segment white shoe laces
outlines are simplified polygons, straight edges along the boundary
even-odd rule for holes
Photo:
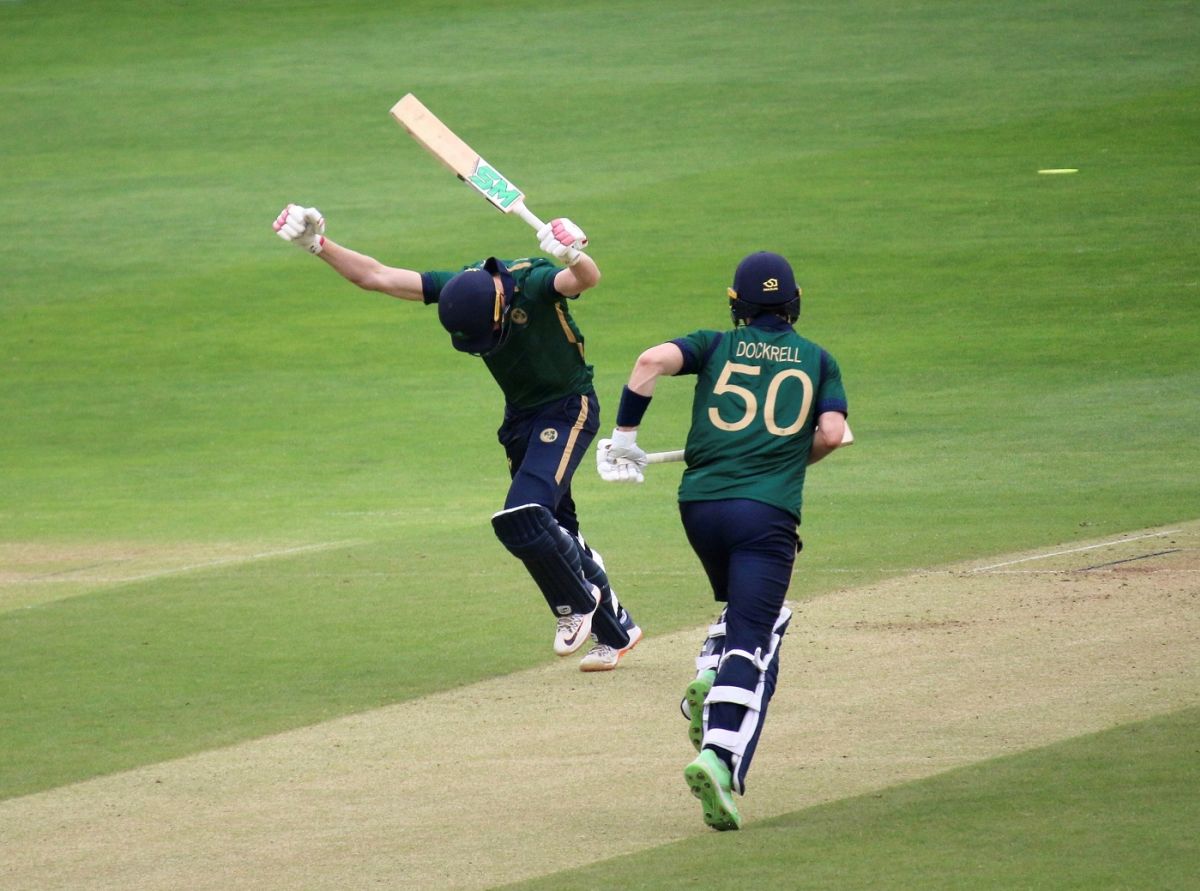
[[[583,620],[583,615],[572,614],[567,616],[562,616],[557,619],[557,630],[560,635],[571,636],[579,627]]]
[[[617,650],[610,645],[598,643],[587,655],[587,659],[593,659],[603,661],[613,661],[617,655]]]

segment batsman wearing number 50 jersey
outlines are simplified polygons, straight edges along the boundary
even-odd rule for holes
[[[691,742],[700,753],[683,771],[690,790],[701,802],[705,823],[718,830],[739,829],[742,821],[732,793],[744,794],[746,775],[757,746],[778,675],[780,646],[791,615],[785,602],[794,560],[801,546],[798,533],[806,468],[842,445],[848,408],[838,365],[831,355],[792,328],[800,313],[800,296],[790,264],[778,254],[763,252],[748,255],[737,267],[729,294],[734,328],[726,331],[701,330],[646,350],[639,357],[623,392],[612,439],[599,441],[596,460],[603,480],[642,482],[647,455],[636,443],[637,433],[660,375],[697,375],[679,502],[684,530],[706,573],[716,600],[726,605],[703,644],[682,703]]]
[[[556,219],[538,232],[540,247],[565,265],[560,267],[542,257],[503,261],[490,257],[453,271],[418,271],[386,265],[324,237],[325,220],[317,209],[289,204],[275,220],[274,229],[282,238],[323,259],[343,277],[363,289],[382,292],[398,298],[438,305],[439,319],[456,350],[481,357],[505,396],[504,420],[497,435],[507,455],[512,482],[503,508],[492,517],[493,530],[502,544],[523,563],[557,618],[554,649],[561,657],[575,652],[590,638],[596,642],[580,663],[581,671],[611,671],[643,634],[613,593],[601,557],[587,545],[581,535],[571,490],[572,476],[598,429],[599,409],[592,383],[592,367],[584,360],[584,341],[567,308],[567,302],[598,282],[601,274],[593,260],[581,250],[588,243],[583,231],[568,219]]]

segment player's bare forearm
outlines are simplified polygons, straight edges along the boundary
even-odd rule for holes
[[[319,257],[327,263],[340,275],[362,289],[384,293],[397,298],[409,300],[423,300],[422,286],[420,273],[409,269],[386,266],[374,258],[340,245],[327,238]]]
[[[818,426],[814,435],[808,463],[810,465],[820,461],[842,445],[846,424],[845,417],[839,412],[824,412],[818,418]]]
[[[560,270],[555,277],[554,285],[558,293],[565,295],[577,295],[595,286],[600,280],[601,274],[594,260],[588,254],[581,254],[575,265]]]
[[[628,388],[640,396],[649,397],[653,396],[657,380],[661,376],[670,376],[678,373],[683,367],[683,354],[675,343],[664,343],[645,350],[636,361],[628,382]],[[618,429],[635,429],[618,427]]]

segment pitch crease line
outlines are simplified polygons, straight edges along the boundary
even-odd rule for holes
[[[361,543],[354,540],[340,541],[300,546],[274,551],[270,551],[244,556],[237,556],[150,572],[139,575],[122,577],[113,581],[121,583],[132,582],[226,565],[250,562],[312,551],[324,550]]]
[[[1090,545],[1016,559],[968,570],[973,573],[985,571],[1021,563],[1091,550],[1112,545],[1180,533],[1181,530],[1174,529],[1164,531],[1108,541]]]

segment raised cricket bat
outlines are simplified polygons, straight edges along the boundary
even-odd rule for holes
[[[409,93],[391,108],[390,114],[424,148],[462,181],[474,189],[499,210],[507,214],[516,214],[535,230],[541,230],[545,224],[524,205],[525,194],[487,162],[419,101],[413,94]]]
[[[670,451],[647,453],[646,458],[646,464],[652,464],[678,462],[684,460],[684,450],[674,450]],[[855,440],[848,423],[845,426],[842,442],[842,446],[847,446],[853,444]]]

